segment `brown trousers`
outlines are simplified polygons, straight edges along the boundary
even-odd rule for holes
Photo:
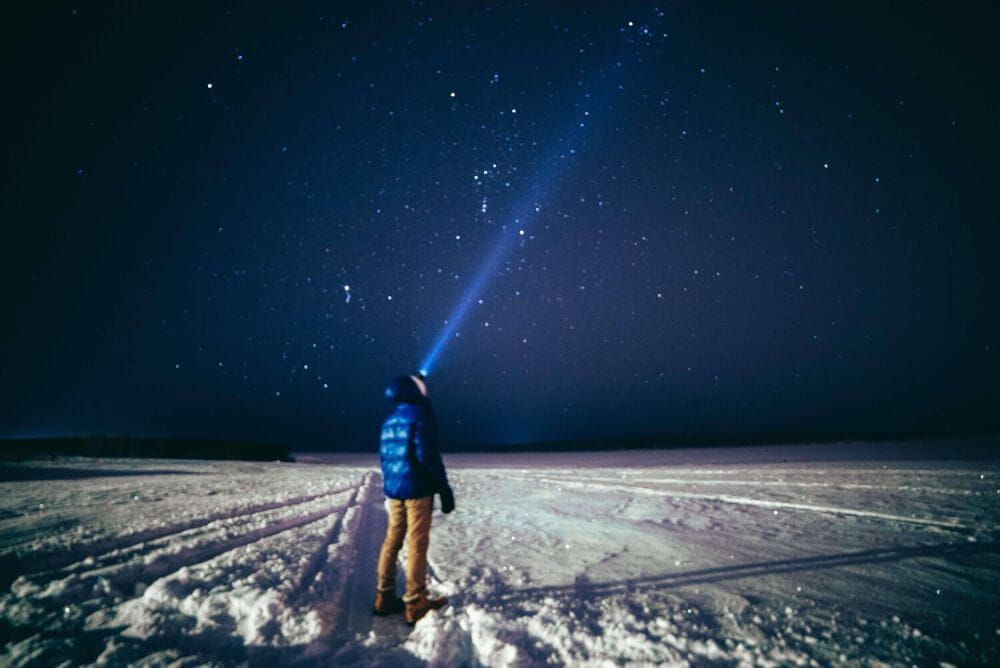
[[[427,551],[429,543],[433,505],[433,496],[424,498],[403,500],[388,499],[388,527],[379,557],[377,574],[379,591],[386,592],[395,591],[398,554],[405,541],[407,549],[406,572],[407,579],[404,601],[415,601],[425,595],[427,571]]]

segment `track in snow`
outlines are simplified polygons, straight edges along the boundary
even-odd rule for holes
[[[590,596],[608,595],[652,588],[665,589],[756,577],[771,577],[788,573],[895,562],[918,558],[933,558],[940,559],[973,557],[979,555],[1000,554],[1000,543],[979,543],[958,542],[943,544],[864,550],[831,555],[811,556],[736,564],[727,566],[693,570],[670,574],[633,578],[612,582],[586,582],[582,588]],[[506,601],[528,600],[542,596],[572,596],[580,594],[581,583],[563,586],[526,587],[501,594],[499,598]]]
[[[147,583],[188,566],[194,565],[243,546],[326,518],[338,510],[337,506],[328,506],[329,502],[348,490],[339,491],[307,497],[288,503],[263,504],[244,512],[226,514],[224,518],[196,523],[194,527],[160,533],[154,540],[122,542],[122,546],[97,556],[88,556],[61,569],[35,572],[18,578],[11,587],[14,593],[21,595],[45,590],[58,581],[80,585],[101,577],[103,586],[122,586],[128,584]]]
[[[124,536],[111,536],[93,541],[69,551],[59,543],[48,551],[44,549],[33,551],[29,558],[20,558],[10,555],[3,558],[3,569],[0,573],[0,587],[7,587],[20,576],[39,574],[60,569],[70,572],[77,570],[93,570],[92,562],[98,563],[136,549],[142,550],[148,544],[172,539],[190,531],[215,526],[222,522],[231,521],[238,522],[272,510],[289,509],[351,490],[353,486],[315,494],[296,497],[279,501],[269,501],[247,507],[223,510],[184,522],[141,530]]]
[[[116,549],[72,561],[61,568],[33,571],[19,578],[3,600],[4,611],[19,603],[18,616],[3,614],[7,627],[0,630],[9,642],[32,636],[87,634],[92,638],[119,636],[123,623],[145,648],[178,647],[197,656],[221,650],[231,659],[288,660],[311,652],[320,655],[337,650],[357,636],[368,633],[378,545],[377,535],[384,531],[384,515],[378,507],[376,476],[368,473],[356,486],[292,500],[259,504],[251,508],[160,531],[154,540],[120,540]],[[125,641],[120,659],[127,662],[140,657],[139,649]],[[199,628],[224,618],[232,619],[218,628],[191,634],[192,624]],[[217,607],[230,596],[235,601],[227,611]]]
[[[845,516],[850,516],[934,527],[970,533],[983,530],[996,531],[1000,526],[967,525],[956,519],[940,519],[924,518],[833,506],[769,500],[723,494],[703,493],[664,489],[657,489],[635,484],[609,484],[602,482],[596,482],[591,478],[582,479],[560,476],[558,477],[533,477],[532,480],[545,483],[563,485],[576,488],[623,492],[656,496],[700,500],[729,504],[775,509],[812,512]]]

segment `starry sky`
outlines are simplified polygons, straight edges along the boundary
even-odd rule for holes
[[[373,449],[386,405],[380,393],[390,378],[431,363],[428,383],[446,444],[496,443],[685,432],[968,429],[1000,426],[997,185],[998,115],[990,3],[615,2],[600,3],[511,2],[471,3],[33,3],[5,12],[0,43],[5,138],[0,167],[0,436],[106,433],[273,440],[311,449]]]

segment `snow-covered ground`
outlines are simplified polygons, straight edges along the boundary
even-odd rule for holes
[[[309,464],[63,459],[0,464],[0,663],[49,665],[92,662],[163,664],[237,663],[507,665],[573,664],[818,665],[999,665],[1000,654],[1000,461],[953,458],[960,448],[949,444],[861,445],[545,455],[446,455],[459,509],[448,517],[436,513],[430,548],[432,587],[453,603],[409,629],[400,618],[371,618],[375,560],[385,525],[379,476],[372,458],[303,457]]]

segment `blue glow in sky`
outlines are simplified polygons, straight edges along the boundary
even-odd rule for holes
[[[455,337],[469,312],[504,259],[519,241],[523,243],[533,216],[541,211],[545,198],[553,193],[562,178],[567,176],[573,161],[579,159],[586,144],[585,138],[594,120],[595,98],[606,100],[611,89],[621,90],[622,86],[616,77],[612,77],[614,84],[604,79],[596,87],[606,91],[596,96],[588,92],[582,101],[575,105],[573,119],[561,137],[554,144],[544,168],[535,178],[533,185],[513,209],[490,253],[485,259],[455,306],[419,367],[419,372],[426,376],[431,374],[438,357],[448,342]],[[623,69],[621,61],[616,61],[609,71],[620,73]],[[484,196],[482,206],[485,213],[486,200]]]

